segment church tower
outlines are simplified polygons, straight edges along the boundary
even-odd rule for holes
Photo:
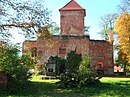
[[[61,35],[74,36],[83,36],[84,34],[84,21],[85,13],[85,9],[80,6],[75,0],[71,0],[70,2],[60,9],[59,8],[60,14],[60,23]]]

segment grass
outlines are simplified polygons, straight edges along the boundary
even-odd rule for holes
[[[115,78],[105,77],[100,80],[101,82],[102,83],[98,86],[92,87],[79,88],[67,89],[59,89],[55,83],[56,82],[59,80],[40,80],[40,78],[39,77],[35,77],[31,80],[31,84],[27,86],[28,87],[22,90],[19,90],[17,93],[11,94],[6,93],[1,95],[0,97],[130,97],[130,79],[128,78]]]

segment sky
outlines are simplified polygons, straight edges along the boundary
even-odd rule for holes
[[[104,16],[106,14],[113,13],[117,13],[118,11],[118,7],[116,7],[120,4],[121,0],[75,0],[79,5],[85,9],[86,9],[85,25],[86,26],[90,26],[89,33],[91,39],[100,40],[101,38],[99,34],[96,32],[100,32],[101,30],[99,26],[99,23],[100,17]],[[49,9],[49,11],[52,11],[52,20],[57,23],[60,28],[60,16],[59,9],[66,5],[69,1],[70,3],[70,0],[56,0],[56,3],[55,1],[53,2],[50,0],[45,0],[45,7]]]
[[[117,13],[118,11],[118,7],[117,7],[121,2],[121,0],[76,0],[76,1],[79,5],[85,9],[86,9],[85,26],[90,26],[89,32],[90,38],[91,39],[97,40],[101,40],[101,36],[97,33],[101,31],[101,30],[99,26],[99,22],[100,18],[106,14],[113,13]],[[50,0],[41,0],[42,3],[43,1],[46,9],[47,7],[49,11],[53,11],[52,12],[51,14],[53,16],[51,17],[54,22],[56,22],[56,25],[57,23],[60,28],[60,14],[59,9],[66,5],[66,4],[71,1],[69,0],[58,0],[54,1]],[[15,32],[15,36],[18,36],[16,37],[12,40],[14,43],[20,43],[24,41],[24,38],[22,37],[16,33]],[[14,31],[15,30],[11,31],[14,32]],[[17,30],[16,28],[15,31]]]
[[[79,5],[85,9],[86,9],[85,26],[90,26],[89,32],[90,38],[90,39],[101,40],[100,34],[99,36],[98,32],[102,31],[101,30],[99,26],[99,22],[100,18],[106,14],[113,13],[119,12],[118,11],[118,7],[116,7],[120,4],[121,0],[75,0]],[[47,9],[53,13],[51,13],[52,17],[51,17],[54,22],[56,22],[56,25],[57,23],[60,28],[60,14],[59,9],[66,5],[66,4],[71,1],[69,0],[58,0],[54,1],[50,0],[42,0],[40,1],[44,3],[44,7],[47,8],[49,8]],[[22,41],[23,43],[23,37],[19,36],[21,35],[14,35],[18,37],[14,37],[16,38],[11,41],[14,41],[16,43],[18,43]],[[13,29],[12,33],[14,31]],[[16,32],[16,29],[15,30]]]

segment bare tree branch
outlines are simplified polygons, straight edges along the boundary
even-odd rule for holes
[[[118,16],[118,14],[114,13],[116,14],[107,14],[101,17],[99,23],[99,25],[101,29],[101,34],[102,38],[105,38],[107,40],[109,36],[108,36],[110,31],[113,31],[114,33],[114,23]]]
[[[24,31],[21,33],[29,37],[31,37],[31,35],[38,34],[39,34],[39,29],[41,30],[45,30],[43,28],[43,27],[48,26],[53,24],[52,20],[50,19],[51,15],[50,16],[50,11],[47,11],[49,10],[44,8],[43,0],[41,3],[41,0],[0,0],[0,28],[1,34],[0,36],[4,35],[8,32],[10,28],[18,28]],[[42,31],[44,32],[46,31],[44,31]]]

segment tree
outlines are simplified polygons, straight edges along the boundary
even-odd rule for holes
[[[94,86],[98,84],[99,80],[98,81],[97,73],[96,69],[91,68],[90,65],[90,59],[89,55],[84,56],[82,60],[82,55],[80,54],[76,54],[76,50],[73,51],[71,51],[67,54],[66,65],[66,72],[62,73],[60,76],[60,81],[58,82],[60,87],[63,88],[79,87],[89,86],[94,85]]]
[[[107,41],[109,37],[109,33],[110,31],[115,32],[113,28],[114,28],[114,22],[118,16],[119,15],[115,13],[113,14],[107,14],[103,16],[100,18],[100,22],[101,34],[102,38],[105,38]]]
[[[23,85],[27,82],[28,82],[28,78],[30,77],[27,76],[27,72],[32,66],[33,60],[31,59],[30,58],[28,55],[22,55],[20,58],[18,54],[19,50],[17,46],[14,46],[5,44],[2,46],[0,46],[0,72],[2,72],[6,74],[8,79],[7,86],[6,88],[10,91],[13,91],[14,92],[20,88],[24,86]]]
[[[118,9],[122,12],[121,13],[127,12],[130,13],[130,0],[122,0],[121,4],[117,6],[120,8]]]
[[[119,49],[118,56],[119,64],[122,65],[122,66],[124,70],[125,73],[126,71],[126,67],[128,64],[128,59],[126,53],[124,53],[120,50]]]
[[[76,54],[76,50],[72,51],[67,54],[66,64],[66,68],[68,72],[72,73],[76,73],[79,68],[79,65],[82,60],[82,54]]]
[[[67,55],[67,60],[66,58],[65,66],[66,72],[65,72],[61,74],[59,80],[60,78],[60,82],[59,83],[60,87],[64,88],[73,87],[77,87],[78,83],[79,83],[78,76],[78,71],[80,63],[82,60],[82,55],[81,54],[77,54],[75,49],[74,51],[70,51]]]
[[[96,85],[97,82],[99,82],[97,75],[97,70],[95,68],[91,68],[90,65],[90,59],[89,55],[85,55],[81,62],[80,63],[79,70],[78,71],[79,83],[79,87],[88,86],[92,85]]]
[[[65,64],[66,60],[61,58],[62,57],[56,56],[53,58],[55,59],[56,69],[56,75],[58,75],[58,77],[61,73],[65,73]]]
[[[49,32],[49,28],[52,27],[53,23],[50,18],[50,10],[49,12],[47,8],[44,8],[44,3],[39,0],[0,0],[0,33],[0,38],[7,38],[13,35],[12,34],[10,31],[11,28],[18,28],[20,33],[23,35],[25,35],[26,39],[28,37],[35,37],[38,35],[36,34],[41,34],[46,37],[52,35]],[[22,29],[22,33],[21,31]],[[15,31],[14,33],[16,33]]]
[[[120,59],[122,59],[125,63],[126,66],[126,62],[130,63],[130,14],[128,13],[122,13],[117,19],[115,22],[114,27],[114,28],[118,35],[119,47],[119,52],[121,52],[120,55]]]

